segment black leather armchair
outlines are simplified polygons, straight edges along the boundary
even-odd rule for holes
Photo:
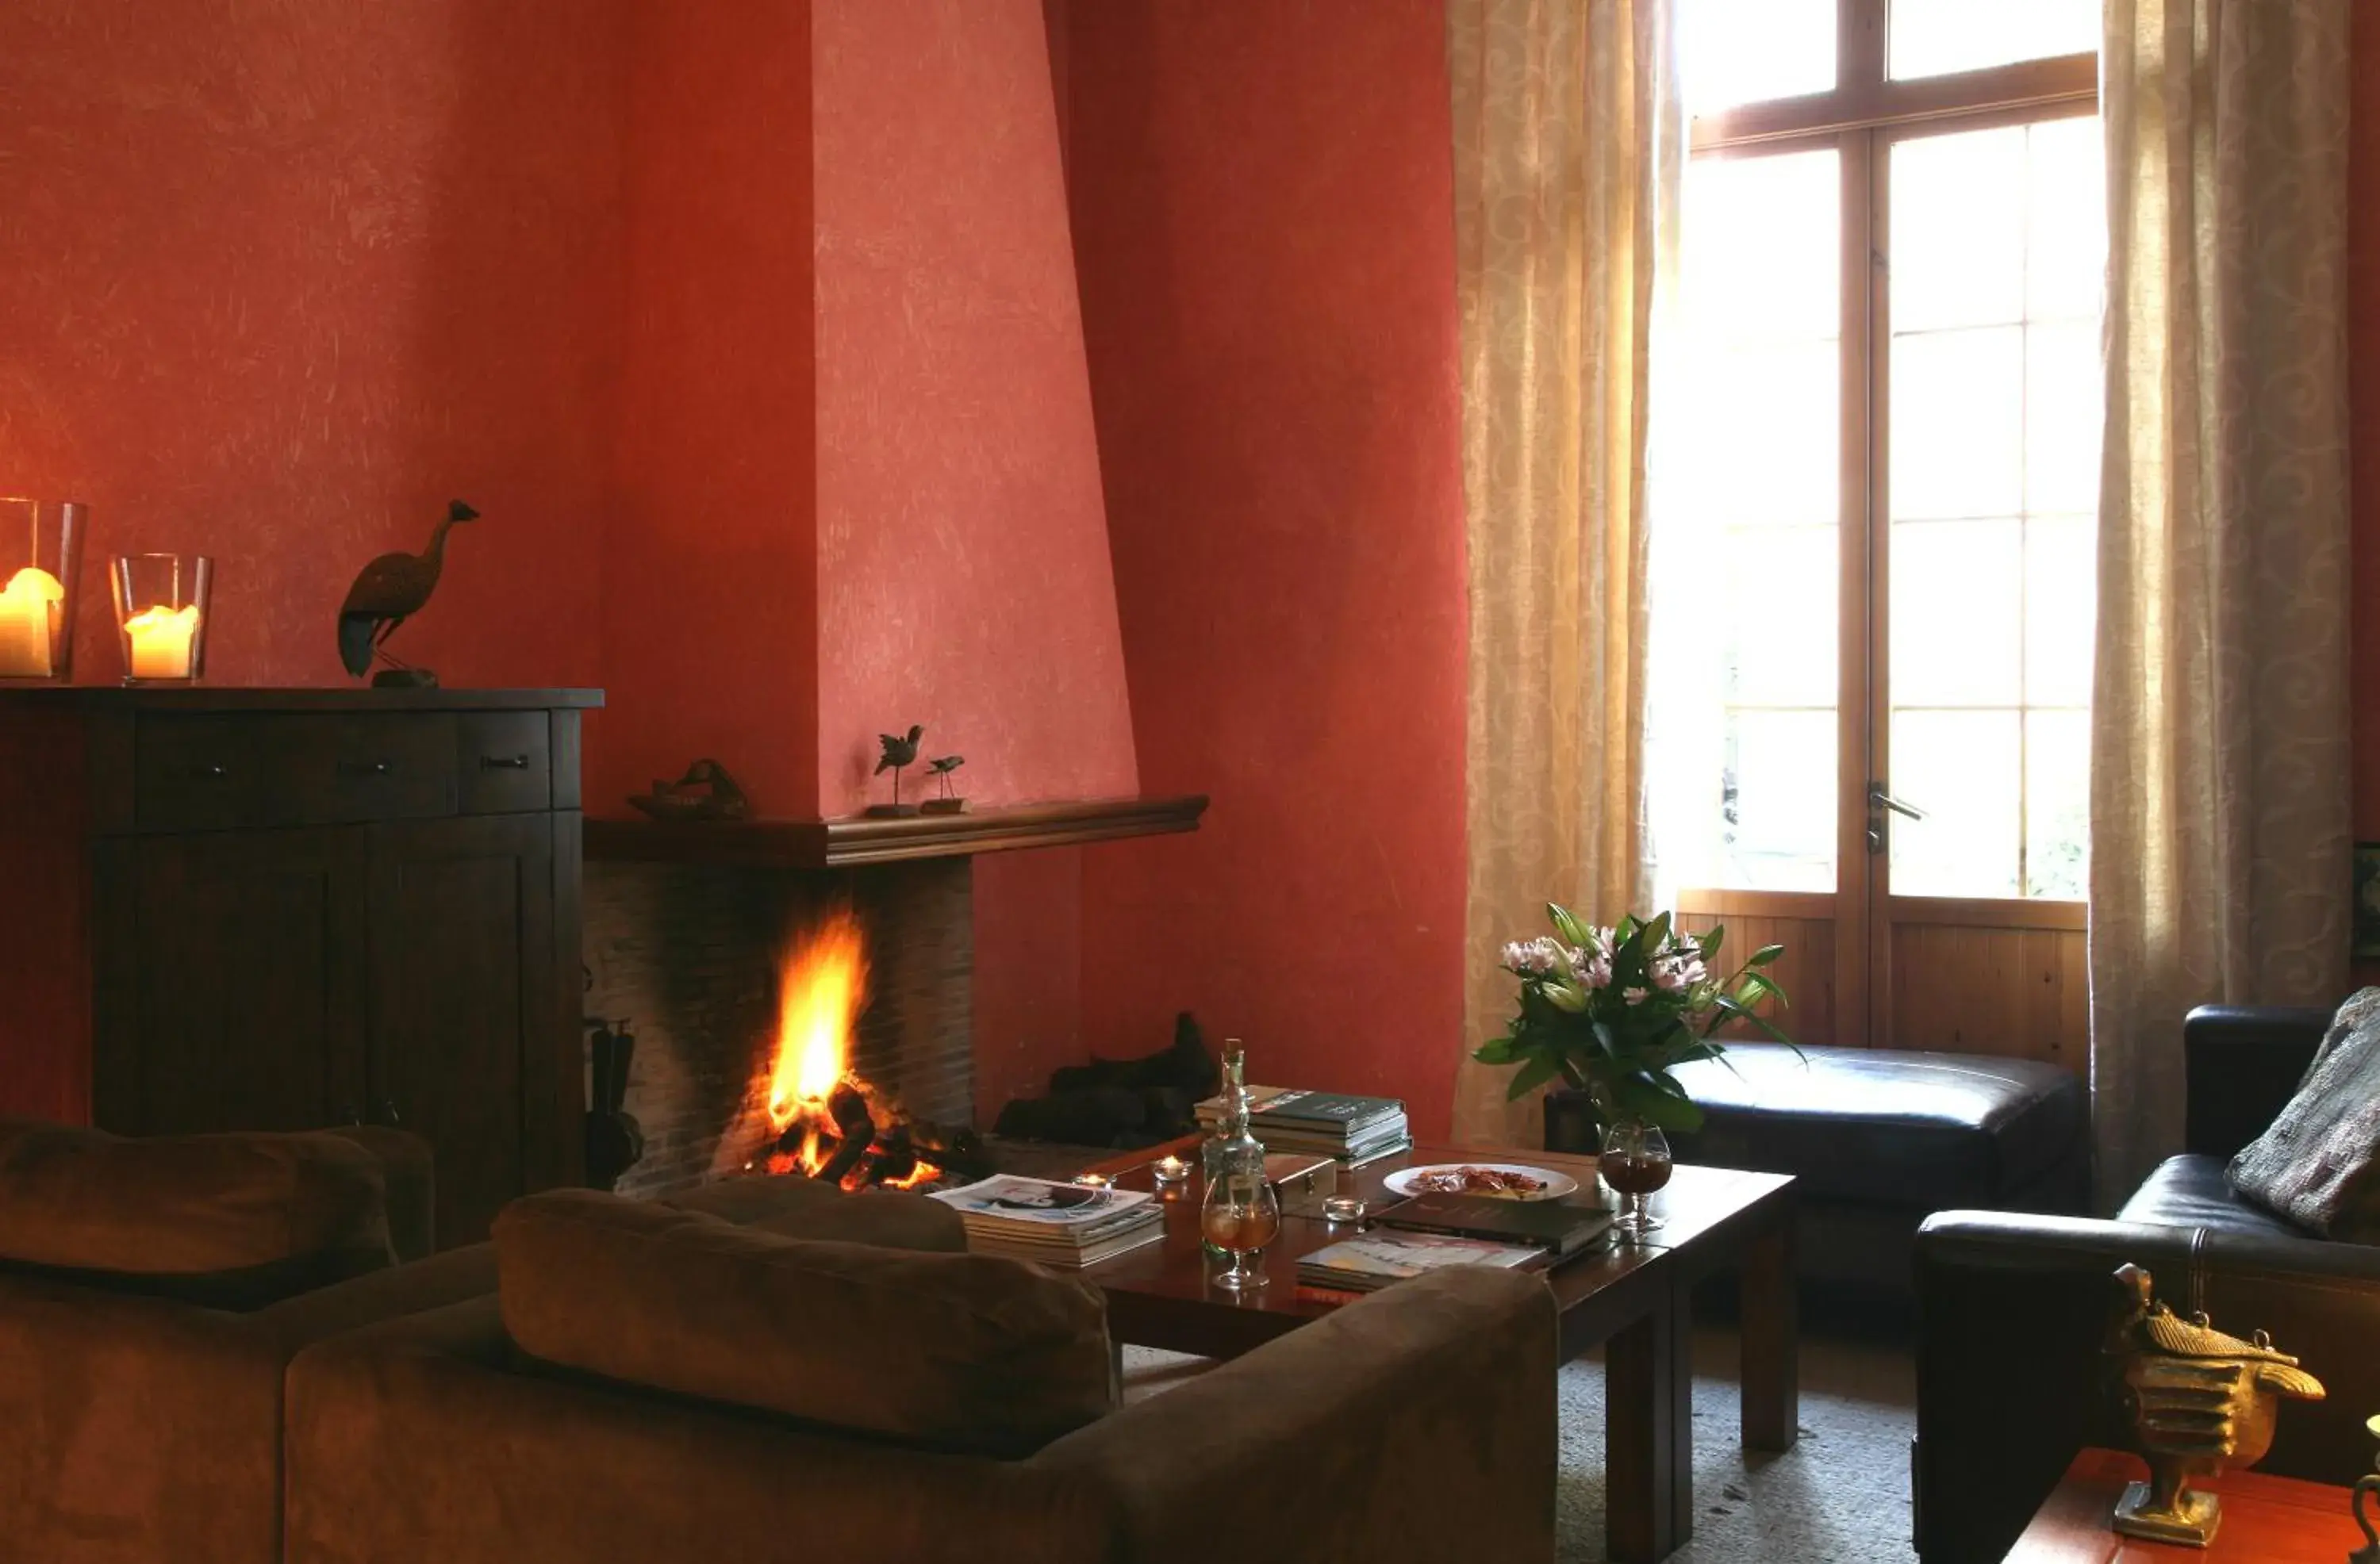
[[[2156,1170],[2112,1221],[1965,1211],[1938,1213],[1919,1231],[1916,1264],[1920,1315],[1917,1443],[1913,1453],[1916,1544],[1925,1564],[2001,1560],[2080,1448],[2130,1443],[2117,1419],[2104,1349],[2113,1295],[2110,1273],[2127,1260],[2153,1270],[2161,1295],[2179,1310],[2204,1309],[2235,1335],[2262,1327],[2327,1386],[2326,1401],[2288,1405],[2264,1471],[2341,1485],[2370,1470],[2374,1449],[2362,1422],[2380,1411],[2380,1247],[2322,1241],[2235,1199],[2222,1178],[2229,1157],[2270,1123],[2295,1088],[2330,1019],[2321,1012],[2207,1006],[2184,1022],[2188,1088],[2187,1150]]]

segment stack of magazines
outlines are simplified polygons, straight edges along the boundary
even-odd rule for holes
[[[1400,1099],[1251,1085],[1251,1131],[1268,1150],[1333,1158],[1354,1168],[1410,1147],[1412,1143],[1404,1105]],[[1203,1132],[1214,1135],[1222,1115],[1223,1099],[1219,1096],[1198,1103],[1196,1112]]]
[[[955,1207],[962,1216],[970,1252],[1005,1256],[1071,1268],[1087,1267],[1164,1237],[1163,1207],[1149,1193],[1090,1186],[1003,1174],[929,1196]]]
[[[1530,1246],[1494,1243],[1472,1239],[1383,1230],[1377,1230],[1315,1252],[1300,1260],[1297,1275],[1301,1286],[1329,1291],[1361,1294],[1438,1269],[1457,1266],[1485,1266],[1500,1268],[1517,1268],[1541,1257],[1542,1252]]]

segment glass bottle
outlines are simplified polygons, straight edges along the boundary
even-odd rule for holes
[[[1223,1048],[1221,1109],[1215,1132],[1201,1145],[1202,1171],[1206,1187],[1209,1192],[1234,1173],[1253,1170],[1256,1179],[1261,1182],[1265,1150],[1251,1130],[1252,1097],[1246,1082],[1244,1043],[1239,1038],[1226,1038]],[[1228,1257],[1230,1252],[1205,1236],[1202,1229],[1202,1243],[1210,1257]]]

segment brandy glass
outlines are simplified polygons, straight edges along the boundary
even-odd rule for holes
[[[1203,1240],[1228,1261],[1226,1267],[1213,1278],[1216,1285],[1235,1293],[1261,1287],[1266,1279],[1264,1272],[1252,1264],[1281,1231],[1281,1213],[1276,1194],[1263,1176],[1260,1158],[1252,1168],[1239,1164],[1228,1165],[1208,1180],[1200,1218]]]
[[[1649,1210],[1650,1196],[1670,1182],[1674,1166],[1670,1149],[1660,1129],[1638,1118],[1620,1118],[1605,1129],[1598,1168],[1603,1182],[1621,1197],[1621,1206],[1613,1227],[1621,1243],[1642,1243],[1664,1223]]]

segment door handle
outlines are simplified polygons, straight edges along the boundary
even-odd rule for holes
[[[1871,855],[1881,855],[1887,851],[1887,811],[1897,813],[1912,820],[1923,820],[1927,818],[1925,811],[1891,795],[1881,781],[1870,781],[1867,792],[1868,818],[1866,835],[1867,849]]]
[[[1868,800],[1872,810],[1889,810],[1912,820],[1921,821],[1927,818],[1926,811],[1892,796],[1881,782],[1870,782]]]
[[[525,770],[528,769],[529,758],[526,753],[513,756],[482,755],[480,763],[482,770]]]
[[[339,761],[337,770],[343,774],[358,777],[389,775],[393,770],[392,763],[386,759],[359,760],[350,759]]]

